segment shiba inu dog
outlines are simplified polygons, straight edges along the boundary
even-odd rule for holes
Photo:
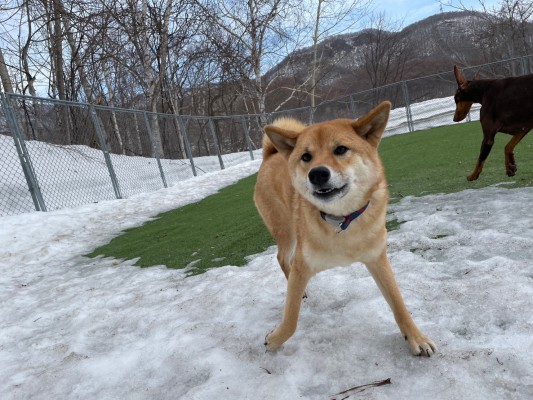
[[[302,299],[309,279],[318,272],[338,266],[346,266],[358,261],[365,264],[392,310],[397,323],[413,354],[430,356],[437,350],[434,342],[424,336],[415,324],[405,306],[386,254],[387,245],[386,214],[388,199],[388,187],[383,168],[377,149],[388,120],[391,104],[385,101],[370,112],[356,120],[339,119],[307,126],[293,119],[281,119],[266,127],[263,142],[263,161],[259,171],[254,196],[256,206],[268,229],[277,242],[279,263],[288,281],[287,293],[282,323],[265,337],[267,350],[275,350],[291,337],[296,329]]]

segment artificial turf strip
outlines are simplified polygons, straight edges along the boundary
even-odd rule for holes
[[[208,268],[230,265],[243,266],[246,262],[246,256],[259,253],[275,243],[265,228],[252,200],[252,195],[257,175],[252,175],[198,202],[161,214],[154,220],[148,222],[139,227],[126,230],[122,235],[115,238],[108,244],[97,249],[87,256],[92,257],[103,255],[121,259],[141,258],[135,264],[142,267],[165,265],[170,268],[188,268],[191,274],[201,273]]]
[[[243,266],[246,262],[246,256],[259,253],[274,244],[255,208],[252,197],[256,174],[240,181],[201,201],[160,215],[154,220],[129,230],[106,245],[95,250],[89,257],[101,255],[122,259],[140,258],[135,265],[142,266],[166,265],[171,268],[189,267],[191,274],[199,273],[208,268],[230,265]],[[379,149],[389,182],[392,203],[410,195],[419,196],[429,194],[454,192],[470,188],[478,188],[501,183],[508,187],[533,186],[533,153],[530,139],[527,135],[515,149],[518,171],[515,177],[510,178],[505,175],[503,148],[511,136],[500,134],[496,135],[496,142],[477,182],[467,182],[466,177],[472,170],[478,157],[482,136],[479,122],[471,122],[394,136],[383,139]],[[397,226],[397,222],[393,221],[387,225],[391,229]],[[475,202],[475,192],[471,199]]]

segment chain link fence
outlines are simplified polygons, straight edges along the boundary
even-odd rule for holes
[[[31,211],[36,209],[30,193],[28,189],[28,184],[21,166],[20,160],[23,156],[20,151],[20,144],[11,137],[11,130],[9,126],[14,122],[9,120],[4,110],[4,104],[0,109],[0,215],[8,215],[22,213],[27,211]]]
[[[217,116],[213,117],[160,114],[3,93],[0,94],[0,216],[12,215],[33,211],[47,211],[118,198],[127,198],[135,194],[152,191],[173,185],[183,180],[261,157],[261,145],[264,125],[281,116],[291,116],[310,123],[337,118],[355,118],[368,112],[383,100],[391,100],[393,107],[385,136],[451,124],[455,105],[452,97],[457,87],[451,68],[449,72],[393,84],[322,103],[313,109],[309,107],[282,111],[266,115]],[[533,73],[533,57],[523,57],[464,69],[465,74],[470,78],[479,72],[479,78],[496,78]],[[470,117],[473,121],[479,118],[479,105],[474,105]]]

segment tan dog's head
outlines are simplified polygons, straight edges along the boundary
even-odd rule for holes
[[[369,197],[369,192],[383,181],[383,170],[377,151],[378,146],[387,123],[392,103],[385,101],[365,115],[356,120],[340,119],[316,124],[305,127],[299,132],[274,124],[265,127],[265,132],[279,152],[288,158],[288,166],[294,187],[305,198],[322,211],[335,215],[346,215],[363,206]]]

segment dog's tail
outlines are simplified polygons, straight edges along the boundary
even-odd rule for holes
[[[275,120],[272,125],[288,130],[300,132],[307,126],[300,121],[290,117],[282,117]],[[263,160],[272,155],[278,153],[278,151],[268,136],[264,133],[262,145],[263,153]]]

